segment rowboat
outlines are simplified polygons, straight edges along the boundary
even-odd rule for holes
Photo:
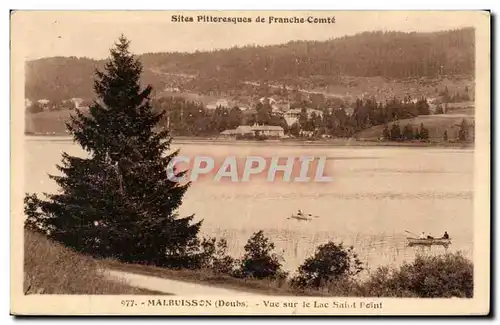
[[[443,238],[423,239],[417,238],[407,237],[408,242],[408,246],[422,245],[425,246],[439,245],[447,247],[451,244],[451,239],[449,238],[447,239]]]

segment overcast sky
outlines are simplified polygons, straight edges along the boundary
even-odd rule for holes
[[[148,52],[169,52],[173,51],[188,52],[254,44],[263,45],[284,43],[293,40],[322,40],[374,30],[417,31],[426,32],[459,28],[474,25],[469,12],[460,12],[454,11],[442,12],[327,12],[323,11],[303,12],[186,12],[182,13],[160,11],[152,12],[73,12],[69,11],[49,12],[16,12],[12,18],[13,41],[22,42],[23,55],[27,60],[53,56],[74,56],[100,59],[108,57],[109,49],[122,32],[131,42],[131,50],[137,54]],[[247,24],[215,23],[174,23],[170,20],[173,15],[196,16],[201,14],[215,16],[238,17],[251,17],[254,22],[258,15],[266,18],[270,16],[281,17],[328,17],[335,16],[336,24],[283,24],[253,23]]]

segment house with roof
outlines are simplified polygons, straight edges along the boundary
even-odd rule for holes
[[[252,130],[255,134],[257,136],[262,136],[276,138],[280,138],[284,136],[284,130],[281,126],[265,125],[254,125],[253,127],[252,125]]]
[[[38,103],[42,105],[48,105],[50,102],[50,100],[46,99],[41,99],[37,100]]]
[[[353,114],[354,112],[354,108],[350,107],[329,107],[325,110],[329,113],[334,113],[343,109],[346,115],[349,116]]]
[[[268,103],[271,105],[276,104],[277,102],[274,98],[270,97],[261,97],[259,100],[259,102],[263,104]]]
[[[36,101],[43,109],[45,111],[47,111],[53,108],[54,105],[52,104],[50,100],[46,99],[40,99]]]
[[[221,136],[230,138],[245,137],[253,137],[262,136],[270,138],[280,138],[284,136],[284,130],[281,126],[265,125],[259,125],[255,124],[252,126],[242,125],[237,127],[236,129],[229,129],[224,131],[220,133]]]
[[[235,129],[229,129],[224,131],[219,134],[222,136],[227,137],[250,136],[254,136],[255,134],[251,126],[243,125],[239,126]]]
[[[286,122],[288,126],[291,126],[299,121],[300,116],[302,112],[302,108],[295,108],[287,111],[283,115]],[[315,109],[309,108],[307,108],[306,111],[308,119],[311,118],[311,117],[313,113],[317,116],[323,117],[323,111]]]
[[[166,92],[170,92],[174,93],[176,92],[180,92],[180,88],[178,87],[168,86],[164,88],[165,93]]]
[[[291,109],[284,113],[284,118],[288,126],[290,127],[299,121],[299,118],[301,113],[301,109],[295,108],[296,109]]]
[[[84,99],[82,98],[71,98],[70,101],[72,101],[74,104],[75,108],[79,108],[82,104],[84,101]]]

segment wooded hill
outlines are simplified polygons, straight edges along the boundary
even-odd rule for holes
[[[474,28],[462,29],[430,33],[376,32],[366,32],[352,36],[347,36],[327,41],[293,41],[285,44],[268,46],[247,46],[206,52],[184,53],[148,53],[140,55],[140,59],[144,66],[143,83],[149,83],[158,89],[162,88],[167,77],[164,73],[196,75],[201,79],[236,81],[251,80],[285,82],[292,85],[295,79],[317,76],[325,76],[334,82],[344,76],[357,76],[364,77],[379,76],[394,79],[417,77],[432,77],[442,75],[474,75],[475,54]],[[44,98],[55,100],[76,97],[93,97],[93,78],[94,68],[103,68],[104,60],[98,61],[84,58],[68,57],[53,57],[27,62],[26,97],[33,100]]]

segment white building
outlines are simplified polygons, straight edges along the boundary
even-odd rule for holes
[[[255,133],[256,137],[258,135],[262,136],[280,138],[284,136],[284,130],[281,126],[261,125],[263,126],[255,125],[251,128],[254,133]]]
[[[284,130],[281,126],[261,125],[256,125],[250,126],[242,125],[244,126],[239,126],[235,129],[231,129],[221,132],[221,136],[231,137],[244,136],[263,136],[273,138],[279,138],[284,137]]]
[[[259,102],[263,104],[267,101],[270,105],[276,104],[277,102],[274,98],[270,97],[263,97],[259,99]]]
[[[84,101],[84,99],[80,98],[71,98],[70,100],[74,103],[75,107],[76,108],[80,108],[80,106]]]
[[[294,108],[296,109],[291,109],[285,112],[284,115],[285,120],[288,126],[291,126],[299,121],[300,116],[302,112],[302,108]],[[324,117],[323,116],[323,111],[310,108],[307,108],[306,111],[308,119],[311,118],[311,117],[314,112],[316,116]]]

